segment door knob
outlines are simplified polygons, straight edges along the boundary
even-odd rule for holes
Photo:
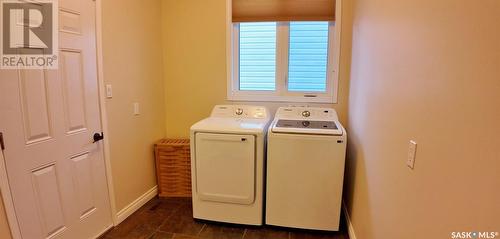
[[[242,115],[243,113],[243,109],[242,108],[238,108],[235,113],[237,114],[235,115]]]
[[[311,112],[306,110],[307,111],[303,111],[302,114],[302,116],[307,117],[309,117],[311,114]]]
[[[95,133],[93,136],[93,143],[95,143],[99,141],[104,139],[104,136],[102,132],[100,133]]]

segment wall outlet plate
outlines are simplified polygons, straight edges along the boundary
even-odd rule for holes
[[[134,102],[136,103],[133,103],[134,115],[140,115],[140,107],[138,102]]]
[[[407,166],[412,169],[414,169],[416,155],[417,145],[416,141],[410,140],[409,144],[408,153],[407,162]]]
[[[112,89],[112,85],[110,84],[108,84],[105,86],[106,90],[106,98],[112,98],[113,96]]]

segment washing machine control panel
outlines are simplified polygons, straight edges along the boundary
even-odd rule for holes
[[[213,110],[211,115],[212,117],[235,118],[259,119],[264,119],[269,117],[269,113],[265,107],[256,106],[236,105],[217,105]]]
[[[338,128],[335,122],[333,121],[316,121],[296,120],[278,120],[276,124],[276,127],[285,128],[292,128],[313,129],[324,129],[337,130]]]
[[[276,118],[283,119],[292,119],[299,120],[297,119],[312,120],[337,120],[337,115],[334,109],[326,108],[301,107],[282,107],[278,109],[276,114]]]
[[[271,126],[271,131],[275,133],[311,134],[326,135],[343,135],[343,130],[339,121],[335,110],[330,108],[308,107],[282,107],[277,110],[273,123]]]

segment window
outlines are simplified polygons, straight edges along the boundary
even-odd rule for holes
[[[289,27],[288,82],[288,90],[300,92],[326,92],[328,53],[328,22],[291,22]]]
[[[339,46],[335,29],[335,21],[290,21],[288,22],[246,22],[232,23],[232,56],[230,60],[231,68],[231,76],[229,81],[228,96],[229,100],[304,102],[317,102],[332,103],[336,102],[337,85],[338,53]]]
[[[276,22],[267,23],[241,23],[239,27],[239,90],[244,91],[274,91],[276,88],[275,84],[276,68]]]

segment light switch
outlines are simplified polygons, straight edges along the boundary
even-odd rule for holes
[[[133,105],[134,111],[134,115],[139,115],[140,113],[140,109],[138,101],[137,103],[136,101]]]
[[[112,90],[112,86],[111,84],[107,84],[106,87],[106,98],[110,98],[114,97],[111,95],[113,95]]]
[[[412,169],[414,169],[415,160],[417,147],[417,143],[415,141],[411,140],[409,144],[408,155],[407,162],[407,166]]]

